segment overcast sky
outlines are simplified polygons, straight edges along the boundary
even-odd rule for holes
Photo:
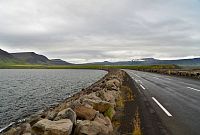
[[[110,60],[108,61],[129,60],[137,58],[152,57],[162,59],[171,59],[196,57],[200,56],[200,0],[0,0],[0,48],[10,52],[33,51],[45,55],[50,58],[60,58],[70,62],[80,63],[87,62]]]

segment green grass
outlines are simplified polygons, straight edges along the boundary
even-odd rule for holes
[[[111,121],[115,113],[115,111],[113,107],[110,107],[104,114],[104,116],[106,116],[110,118]]]
[[[113,65],[109,66],[110,65],[105,66],[99,65],[69,65],[65,66],[59,65],[38,65],[22,64],[7,64],[1,65],[1,62],[0,65],[0,69],[137,69],[135,70],[140,69],[174,69],[178,68],[177,66],[173,65],[160,65],[144,66],[117,66]]]

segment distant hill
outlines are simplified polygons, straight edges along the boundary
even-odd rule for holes
[[[8,64],[31,64],[35,65],[33,64],[50,65],[68,65],[72,63],[69,63],[60,59],[55,59],[51,60],[46,57],[47,56],[37,54],[34,52],[27,52],[13,53],[9,53],[1,49],[0,50],[0,63],[1,65]]]
[[[20,63],[21,61],[17,59],[12,55],[9,53],[1,49],[0,50],[0,64],[7,64],[16,63]]]
[[[14,57],[12,55],[5,51],[1,49],[0,50],[0,58],[1,60],[6,59],[12,59]]]
[[[132,64],[137,64],[135,63],[143,65],[145,64],[148,65],[153,65],[158,64],[156,65],[161,64],[173,64],[181,66],[200,66],[200,58],[186,59],[170,60],[160,60],[152,58],[148,58],[144,59],[140,59],[143,61],[138,62],[132,61]]]
[[[69,63],[60,59],[51,59],[51,64],[56,65],[68,65],[72,63]]]
[[[192,59],[187,59],[173,60],[164,60],[160,61],[161,63],[166,64],[176,64],[182,66],[200,66],[200,58],[194,58]]]
[[[32,64],[50,64],[50,60],[45,56],[37,54],[33,52],[23,52],[19,53],[11,53],[14,57],[27,63]]]
[[[69,63],[60,59],[53,59],[51,60],[46,57],[47,56],[37,54],[34,52],[23,52],[19,53],[12,53],[12,55],[16,58],[26,62],[26,63],[33,64],[40,64],[55,65],[68,65],[72,63]]]
[[[126,61],[112,62],[107,61],[101,62],[88,63],[88,64],[101,65],[158,65],[165,64],[163,65],[167,64],[167,65],[171,64],[181,66],[200,66],[200,58],[187,59],[171,60],[160,60],[152,58],[144,58],[142,59],[134,59],[130,61]]]
[[[69,63],[60,59],[53,59],[51,60],[47,58],[47,57],[43,55],[37,54],[34,52],[29,52],[13,53],[9,53],[1,49],[0,50],[0,65],[9,64],[28,64],[51,65],[69,65],[72,63]],[[181,66],[189,66],[193,67],[197,66],[200,67],[200,58],[187,59],[171,60],[162,60],[151,58],[145,58],[141,59],[134,59],[130,61],[108,62],[110,61],[98,62],[82,64],[85,65],[89,64],[92,65],[161,65],[161,64],[165,65],[165,64],[169,65],[171,64]]]

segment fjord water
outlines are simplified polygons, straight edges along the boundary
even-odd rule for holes
[[[106,71],[94,70],[76,70],[68,69],[64,70],[52,69],[0,69],[0,129],[4,127],[10,123],[24,118],[40,110],[53,105],[60,102],[66,98],[70,95],[77,92],[83,88],[87,87],[98,80],[106,74]]]

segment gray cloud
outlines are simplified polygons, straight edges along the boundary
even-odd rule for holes
[[[171,0],[167,1],[159,0],[90,0],[75,0],[71,1],[55,0],[47,0],[43,1],[35,0],[0,0],[0,48],[13,52],[20,51],[35,51],[46,55],[51,58],[61,58],[68,61],[78,63],[85,62],[109,60],[113,61],[122,60],[130,60],[134,58],[153,57],[164,59],[169,58],[194,57],[200,55],[200,7],[199,9],[200,2],[196,0]]]

